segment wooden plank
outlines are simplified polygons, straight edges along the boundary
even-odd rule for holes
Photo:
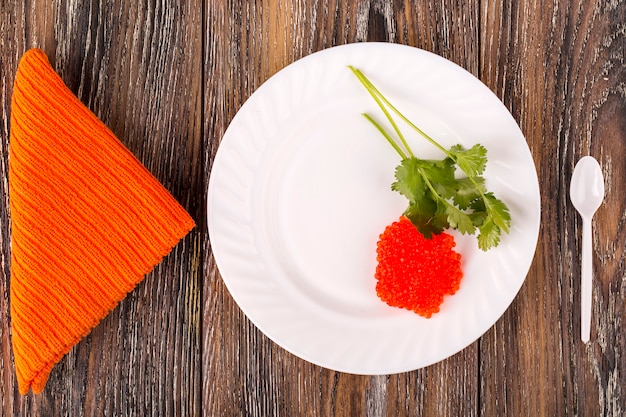
[[[478,345],[474,344],[459,354],[427,369],[397,375],[369,377],[334,372],[310,364],[279,348],[250,323],[236,305],[221,280],[213,260],[210,255],[205,261],[206,285],[205,290],[203,360],[204,367],[203,412],[205,416],[242,414],[253,416],[278,415],[337,416],[456,415],[475,416],[478,409]],[[440,53],[476,73],[478,69],[478,2],[445,2],[435,5],[427,5],[421,2],[337,1],[260,1],[254,2],[208,2],[204,62],[207,79],[220,82],[207,85],[205,100],[206,117],[205,134],[210,140],[211,159],[228,124],[242,104],[262,82],[286,65],[305,55],[338,44],[363,41],[390,41],[406,43]],[[206,174],[210,175],[210,162]]]
[[[622,415],[624,411],[624,337],[620,328],[626,312],[624,305],[624,235],[621,226],[624,222],[624,157],[626,102],[624,87],[626,76],[624,61],[626,3],[620,2],[583,1],[547,3],[523,0],[517,4],[484,2],[481,8],[481,77],[503,100],[520,124],[535,158],[542,192],[542,229],[534,263],[526,282],[510,310],[481,342],[481,414],[490,415]],[[603,167],[606,178],[607,199],[596,216],[594,237],[595,271],[592,331],[591,341],[586,345],[580,341],[580,221],[569,200],[569,180],[576,161],[587,153],[595,156]]]
[[[17,60],[26,49],[35,46],[44,49],[52,63],[71,90],[110,127],[121,140],[197,219],[203,216],[203,201],[196,196],[203,194],[203,162],[201,81],[201,3],[192,1],[181,3],[102,1],[6,2],[2,1],[2,132],[1,191],[5,203],[2,210],[2,278],[0,282],[0,356],[2,363],[0,394],[5,415],[196,415],[200,414],[201,283],[201,254],[204,250],[201,230],[197,228],[115,309],[55,367],[42,395],[19,397],[14,378],[9,327],[9,217],[7,201],[7,160],[9,103]]]

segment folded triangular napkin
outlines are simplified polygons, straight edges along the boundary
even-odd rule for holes
[[[12,340],[19,391],[25,395],[31,387],[36,394],[42,390],[54,365],[142,280],[194,226],[193,220],[169,193],[123,145],[105,125],[74,96],[50,65],[42,50],[32,49],[23,56],[18,67],[12,100],[9,167],[9,189],[12,224],[12,256],[10,285]]]

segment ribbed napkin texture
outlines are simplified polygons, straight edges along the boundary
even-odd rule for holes
[[[169,193],[125,147],[103,123],[73,95],[50,65],[42,50],[30,49],[22,58],[18,67],[12,99],[9,166],[9,189],[12,224],[12,251],[10,293],[12,341],[19,391],[25,395],[31,387],[36,394],[42,390],[54,365],[140,282],[194,226],[193,220]]]

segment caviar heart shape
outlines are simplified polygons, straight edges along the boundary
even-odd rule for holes
[[[453,250],[456,244],[453,236],[444,232],[427,239],[416,228],[407,217],[403,216],[398,220],[386,227],[377,245],[377,266],[375,276],[377,280],[376,291],[380,299],[389,305],[410,310],[424,317],[428,318],[439,311],[445,295],[452,295],[458,290],[463,274],[461,267],[461,255]]]

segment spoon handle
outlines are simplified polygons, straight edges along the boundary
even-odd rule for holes
[[[582,244],[581,277],[581,338],[584,343],[588,342],[590,338],[591,308],[592,302],[592,227],[590,219],[583,219]]]

